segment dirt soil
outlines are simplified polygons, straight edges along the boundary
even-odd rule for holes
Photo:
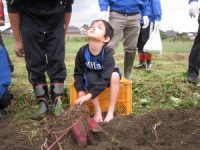
[[[109,123],[102,125],[103,131],[93,135],[92,145],[91,143],[84,149],[88,150],[200,150],[200,107],[190,109],[182,110],[159,110],[141,115],[131,115],[124,117],[120,116],[116,116],[114,120]],[[29,139],[24,135],[19,133],[20,129],[20,126],[16,126],[15,124],[4,121],[0,121],[0,150],[35,150],[40,149],[42,144],[45,140],[45,136],[41,136],[40,139],[33,140],[31,144]],[[62,148],[66,150],[75,149],[73,150],[83,149],[78,147],[76,143],[73,139],[70,133],[63,138],[68,139],[63,143]],[[56,144],[53,150],[59,149]]]

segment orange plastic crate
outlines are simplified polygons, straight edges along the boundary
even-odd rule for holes
[[[117,114],[126,115],[132,113],[132,81],[128,80],[127,80],[124,78],[123,77],[120,81],[120,87],[118,97],[118,101],[117,101],[115,110]],[[110,98],[110,90],[111,89],[107,88],[99,95],[99,101],[102,111],[103,112],[107,112],[109,104]],[[74,86],[74,82],[71,82],[70,85],[70,106],[73,107],[77,98],[77,92]],[[90,99],[87,103],[88,108],[90,114],[93,114],[94,112],[93,104],[92,103]]]

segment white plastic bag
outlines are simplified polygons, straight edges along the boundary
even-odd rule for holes
[[[150,35],[149,39],[148,40],[144,46],[143,51],[151,54],[161,54],[162,52],[162,43],[160,35],[160,33],[159,29],[155,28]]]

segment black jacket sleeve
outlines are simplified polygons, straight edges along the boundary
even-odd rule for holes
[[[20,10],[19,9],[20,4],[19,4],[21,0],[7,0],[7,4],[8,12],[11,13],[19,13]],[[62,0],[62,4],[64,5],[65,11],[66,12],[72,12],[72,5],[74,1],[75,0]]]
[[[74,84],[77,91],[85,91],[84,80],[84,69],[85,71],[84,67],[85,68],[84,64],[85,66],[84,61],[84,49],[82,48],[81,47],[76,56],[75,63],[74,76],[75,82]]]
[[[74,0],[62,0],[63,5],[64,3],[65,11],[66,13],[71,12],[72,12],[72,5],[74,2]]]
[[[7,7],[8,13],[19,13],[20,12],[19,5],[19,1],[17,0],[6,0],[7,2]]]
[[[102,72],[101,73],[99,72],[100,73],[99,78],[98,80],[93,81],[89,82],[91,83],[88,87],[88,89],[87,87],[88,92],[92,94],[92,98],[95,98],[97,96],[109,85],[112,73],[113,73],[115,65],[115,63],[113,55],[113,50],[109,48],[106,47],[105,49],[104,60],[104,68]]]

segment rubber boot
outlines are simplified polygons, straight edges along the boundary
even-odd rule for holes
[[[7,88],[6,90],[0,99],[0,110],[5,108],[10,104],[12,99],[13,99],[13,96]]]
[[[130,76],[133,65],[136,52],[125,52],[124,61],[124,75],[126,79],[130,80]]]
[[[35,120],[40,120],[44,118],[46,113],[48,110],[48,98],[49,100],[48,91],[48,86],[45,84],[42,84],[34,86],[35,94],[37,98],[38,104],[39,102],[39,109],[36,113],[32,115],[32,119]]]
[[[138,54],[139,58],[139,64],[135,66],[133,67],[137,69],[142,69],[146,67],[145,60],[145,53],[142,52]]]
[[[64,83],[51,83],[51,95],[54,107],[53,110],[53,114],[58,117],[59,116],[64,112],[64,110],[62,105],[62,101],[64,96],[63,97],[64,89]]]
[[[48,108],[46,103],[44,102],[39,102],[39,111],[32,115],[32,119],[35,120],[41,120],[45,117],[45,113],[46,113]]]

